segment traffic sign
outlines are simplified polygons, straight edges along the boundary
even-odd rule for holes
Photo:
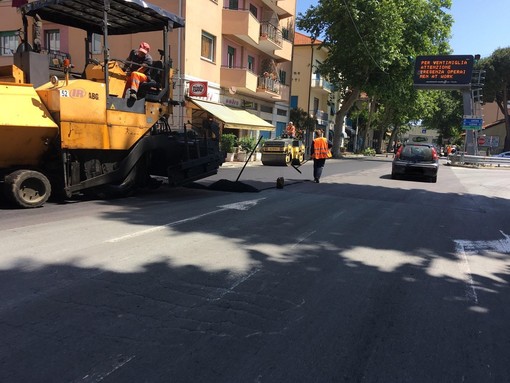
[[[499,136],[482,136],[478,137],[478,146],[482,147],[486,147],[497,148],[499,145]]]
[[[463,121],[463,129],[470,130],[481,130],[482,128],[483,123],[483,119],[481,118],[464,118]]]
[[[475,61],[474,55],[440,55],[438,56],[418,56],[415,61],[415,66],[413,80],[415,87],[419,89],[456,89],[471,88],[473,66]]]

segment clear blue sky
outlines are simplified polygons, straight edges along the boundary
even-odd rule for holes
[[[490,56],[495,49],[499,48],[510,47],[510,23],[508,22],[510,15],[510,0],[453,0],[451,9],[447,12],[453,16],[454,20],[450,42],[454,54],[479,54],[483,57]],[[297,0],[297,13],[304,13],[309,6],[318,4],[316,0]]]

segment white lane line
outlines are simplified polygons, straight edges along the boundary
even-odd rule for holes
[[[196,220],[204,217],[210,215],[218,213],[223,211],[230,210],[234,210],[245,211],[257,205],[261,201],[265,199],[265,197],[259,199],[243,201],[225,205],[219,206],[221,208],[216,210],[206,213],[184,219],[172,222],[162,225],[153,227],[110,239],[104,242],[111,243],[115,243],[134,238],[155,232],[162,230],[166,228],[174,226]]]
[[[104,373],[94,373],[90,375],[85,375],[81,380],[81,381],[92,382],[100,382],[120,368],[122,367],[135,358],[135,354],[113,365],[111,369]]]
[[[261,270],[260,268],[257,268],[252,271],[249,274],[245,275],[234,282],[229,288],[223,289],[222,290],[222,291],[218,297],[208,299],[208,301],[216,301],[221,299],[227,294],[231,292],[238,286],[246,281]]]
[[[504,239],[501,239],[489,241],[478,241],[458,240],[454,240],[457,255],[461,261],[459,264],[461,270],[466,276],[466,295],[468,299],[478,305],[478,297],[476,291],[476,286],[473,279],[472,274],[467,255],[470,253],[477,254],[481,254],[485,251],[492,251],[509,254],[510,252],[510,236],[505,234],[501,229],[500,232]]]
[[[315,230],[309,232],[305,232],[297,242],[291,246],[291,249],[295,247],[300,244],[315,233],[317,231]]]
[[[471,271],[467,257],[465,252],[465,248],[463,242],[465,241],[455,241],[456,250],[456,254],[458,255],[461,260],[459,266],[462,272],[465,274],[466,278],[465,282],[466,284],[466,297],[469,301],[473,301],[476,304],[478,304],[478,297],[475,289],[475,285],[473,280]]]
[[[184,219],[172,222],[162,225],[139,231],[129,234],[107,240],[106,242],[111,243],[115,243],[145,235],[151,233],[159,231],[169,227],[196,220],[204,217],[210,215],[226,210],[226,209],[222,208],[217,210]]]

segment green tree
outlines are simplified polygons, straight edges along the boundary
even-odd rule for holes
[[[305,131],[312,131],[315,127],[316,121],[306,112],[301,108],[290,109],[290,121],[293,122],[297,129]]]
[[[463,108],[462,94],[458,91],[429,91],[425,93],[429,96],[425,100],[426,105],[424,114],[421,123],[429,129],[434,129],[439,133],[439,140],[446,139],[452,142],[458,142],[461,136],[462,132],[461,128],[462,124]]]
[[[509,99],[510,75],[510,47],[506,48],[500,48],[494,51],[490,57],[482,60],[478,63],[477,68],[484,69],[486,72],[486,78],[485,85],[483,89],[484,97],[484,102],[496,102],[501,111],[505,117],[506,135],[504,142],[504,151],[510,151],[510,121],[507,107]]]
[[[393,104],[393,114],[405,110],[404,106],[417,95],[412,89],[412,57],[423,54],[433,54],[448,51],[448,39],[452,22],[451,17],[444,11],[451,6],[451,0],[330,0],[320,2],[315,6],[310,7],[304,14],[299,14],[298,27],[310,34],[312,38],[321,38],[325,47],[330,51],[328,57],[320,66],[319,71],[329,78],[342,92],[343,102],[335,117],[335,135],[333,153],[335,157],[340,156],[340,133],[345,116],[358,99],[362,90],[379,103],[386,105]],[[402,97],[404,89],[410,98]]]

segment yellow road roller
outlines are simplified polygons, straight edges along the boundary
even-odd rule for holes
[[[262,155],[261,160],[263,165],[274,166],[300,165],[304,161],[305,153],[305,146],[301,140],[293,138],[282,137],[280,138],[266,140],[263,144],[261,150]]]

